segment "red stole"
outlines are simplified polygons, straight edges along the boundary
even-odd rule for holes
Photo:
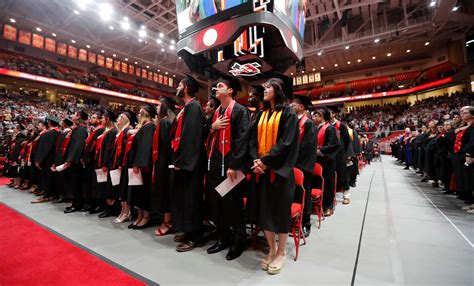
[[[127,138],[126,143],[124,157],[122,162],[122,166],[125,167],[127,167],[128,155],[132,147],[134,137],[136,133],[134,134],[129,134]]]
[[[460,131],[456,134],[454,146],[454,153],[459,153],[461,149],[462,142],[462,138],[467,128]]]
[[[108,132],[114,128],[112,128],[106,131],[97,138],[96,142],[97,150],[96,148],[95,158],[98,163],[98,165],[96,166],[102,167],[102,157],[103,141]]]
[[[302,142],[305,134],[305,124],[308,119],[308,118],[304,113],[302,117],[299,121],[299,129],[300,139],[300,143]]]
[[[67,148],[69,144],[71,137],[72,130],[70,130],[66,135],[66,136],[62,145],[61,148],[62,155],[64,156]]]
[[[95,128],[94,129],[88,137],[85,142],[85,149],[93,150],[97,142],[95,141],[91,144],[93,144],[89,149],[88,147],[91,142],[95,136],[95,133],[100,129],[105,127],[102,125],[100,125]]]
[[[123,146],[122,148],[123,137],[125,133],[126,132],[124,132],[126,128],[124,128],[124,129],[120,131],[120,133],[117,138],[116,141],[116,147],[115,151],[114,160],[113,166],[115,167],[117,163],[117,161],[122,151]]]
[[[326,130],[329,125],[329,123],[325,122],[322,127],[319,129],[318,134],[318,147],[322,147],[324,145],[325,135]]]
[[[31,163],[30,158],[31,160],[31,155],[33,147],[33,142],[29,142],[27,143],[26,152],[25,161],[28,166],[29,166],[28,163]]]
[[[335,124],[330,124],[333,125],[336,129],[336,133],[338,138],[340,139],[340,130],[341,122],[339,120],[335,120]]]
[[[184,106],[182,112],[181,116],[179,115],[178,114],[176,129],[174,133],[174,137],[171,142],[172,149],[173,149],[175,153],[178,149],[180,144],[181,138],[183,119],[184,115],[184,111],[185,107]],[[188,103],[187,102],[185,106],[189,104],[195,100],[195,98],[192,98]]]

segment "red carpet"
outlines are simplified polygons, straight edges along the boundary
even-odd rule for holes
[[[9,183],[10,183],[10,178],[2,177],[0,177],[0,186],[3,186]]]
[[[21,214],[0,203],[0,285],[4,286],[17,285],[89,285],[146,285],[145,283],[131,276],[125,272],[107,263],[42,227]]]

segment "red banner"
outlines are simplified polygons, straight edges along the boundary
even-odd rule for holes
[[[146,69],[142,69],[142,75],[141,76],[146,79],[147,77],[147,70]]]
[[[63,56],[66,56],[67,52],[67,45],[63,43],[58,43],[57,46],[57,53]]]
[[[159,74],[155,73],[153,75],[153,80],[154,82],[158,82],[158,75]]]
[[[23,44],[30,45],[31,45],[31,32],[28,32],[21,30],[19,32],[19,39],[18,41]]]
[[[141,76],[141,69],[138,67],[137,66],[135,72],[136,70],[136,76],[139,77]]]
[[[120,66],[121,62],[119,61],[114,61],[114,70],[119,71],[120,71]]]
[[[148,74],[148,79],[151,81],[153,81],[153,72],[149,71]]]
[[[52,39],[48,38],[46,38],[45,41],[45,50],[51,52],[56,52],[56,41]]]
[[[105,63],[105,59],[104,56],[100,55],[97,55],[97,65],[103,67],[104,67]]]
[[[71,45],[69,45],[68,48],[68,56],[72,58],[77,59],[77,52],[78,54],[77,48]]]
[[[32,46],[38,48],[43,49],[44,47],[44,37],[40,35],[34,33],[32,37]]]
[[[17,40],[17,28],[13,26],[6,24],[4,25],[3,34],[3,38],[8,40],[15,41]]]
[[[88,55],[88,61],[93,64],[96,64],[96,54],[94,53],[89,52]]]
[[[163,85],[168,85],[168,77],[167,76],[163,76]]]
[[[122,61],[121,68],[122,72],[124,73],[128,73],[128,64],[123,62]]]
[[[113,59],[108,57],[106,59],[106,68],[111,69],[113,69]]]
[[[129,74],[134,75],[135,73],[135,69],[133,65],[129,65],[128,69],[129,67]]]
[[[159,74],[158,81],[160,84],[163,84],[163,75]]]
[[[79,60],[83,61],[87,61],[87,50],[83,49],[79,49]]]
[[[174,79],[170,77],[168,81],[169,84],[167,84],[171,87],[175,86],[173,85],[174,81]]]

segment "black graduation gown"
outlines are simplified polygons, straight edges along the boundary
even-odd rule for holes
[[[347,173],[346,163],[347,157],[347,151],[351,142],[347,127],[348,126],[340,121],[340,127],[337,131],[338,136],[340,140],[340,143],[336,158],[336,159],[337,187],[338,190],[348,190],[349,188]],[[336,121],[330,125],[333,125],[336,129]]]
[[[51,197],[54,193],[53,178],[51,169],[50,169],[54,162],[54,158],[57,139],[59,135],[59,131],[56,129],[51,129],[41,135],[38,144],[37,150],[35,156],[35,162],[39,163],[40,167],[40,177],[41,189],[44,193],[43,197]]]
[[[104,137],[100,146],[101,150],[98,155],[96,152],[95,163],[95,169],[100,169],[105,167],[110,171],[113,167],[114,154],[115,156],[114,147],[115,141],[118,130],[115,128],[113,128],[108,131],[104,131],[104,133],[100,135]],[[100,183],[96,183],[94,190],[95,191],[94,198],[101,199],[115,199],[119,196],[117,188],[112,186],[111,180],[109,171],[107,174],[108,177],[106,182]],[[96,147],[99,148],[99,146]]]
[[[117,158],[114,157],[114,164],[113,169],[117,169],[121,166],[120,178],[120,182],[117,188],[118,193],[119,197],[122,202],[128,202],[128,166],[126,166],[125,158],[126,146],[127,140],[129,135],[128,132],[133,128],[127,127],[123,131],[123,136],[121,142],[118,141],[119,137],[120,137],[120,133],[116,135],[117,137],[114,144],[114,153],[116,153],[118,144],[121,144],[121,152],[117,156]],[[128,157],[129,153],[127,156]]]
[[[436,178],[435,161],[436,141],[436,134],[434,134],[434,137],[430,138],[427,139],[425,147],[425,164],[424,162],[425,170],[431,180],[435,180]]]
[[[258,224],[261,229],[278,233],[287,233],[291,231],[291,206],[293,202],[295,190],[294,173],[294,169],[297,160],[299,147],[299,137],[298,118],[292,109],[288,106],[284,106],[282,112],[276,142],[269,154],[261,158],[262,163],[268,167],[264,174],[259,176],[257,187],[258,197]],[[259,113],[252,127],[252,133],[250,139],[250,153],[252,160],[259,159],[258,148],[258,123],[263,113]],[[272,173],[274,173],[274,181],[271,182]]]
[[[304,136],[300,142],[297,161],[296,164],[296,168],[300,169],[304,174],[304,186],[306,193],[304,211],[305,214],[312,214],[311,194],[313,175],[312,175],[316,161],[316,153],[317,137],[315,133],[316,131],[314,122],[308,118],[304,124]],[[300,133],[299,138],[301,138],[301,133],[303,130],[299,130]],[[300,198],[295,198],[295,201],[300,201]]]
[[[71,166],[67,169],[62,172],[63,173],[65,182],[64,187],[65,189],[63,193],[65,199],[82,199],[82,190],[81,185],[84,174],[83,170],[83,166],[80,160],[84,149],[84,144],[88,134],[84,125],[79,125],[71,129],[70,139],[65,155],[65,162],[70,162]]]
[[[466,154],[471,154],[469,155],[474,156],[474,124],[468,127],[463,135],[462,139],[460,152],[462,160],[462,174],[463,182],[462,180],[463,192],[462,197],[468,201],[472,202],[473,195],[474,189],[474,164],[467,166],[465,164],[465,160]]]
[[[171,186],[169,165],[171,164],[171,128],[172,122],[167,118],[159,120],[160,128],[158,138],[159,142],[158,149],[158,160],[154,164],[154,173],[152,176],[153,181],[152,182],[153,186],[151,192],[151,212],[155,214],[162,214],[171,212],[170,191]],[[154,130],[157,132],[158,128]]]
[[[153,135],[155,130],[155,126],[151,121],[141,127],[137,132],[133,139],[132,148],[130,152],[130,160],[131,168],[136,167],[140,169],[143,181],[143,185],[137,186],[132,186],[130,189],[130,201],[131,205],[150,212],[150,199],[152,172],[152,168],[153,164],[152,159],[152,147]]]
[[[323,171],[324,184],[323,203],[323,209],[333,208],[335,182],[336,160],[339,150],[340,141],[339,141],[335,127],[330,125],[325,129],[324,141],[323,145],[318,147],[321,152],[324,156],[317,156],[317,163],[321,164]],[[317,127],[316,137],[318,135],[319,131],[322,127]]]
[[[54,164],[56,167],[61,165],[64,164],[64,155],[63,148],[66,141],[66,136],[72,131],[69,129],[65,130],[63,130],[58,137],[57,144],[56,143],[55,153]],[[55,189],[59,195],[63,196],[64,188],[64,176],[62,172],[54,172],[52,173],[54,182]]]
[[[185,105],[183,112],[181,139],[178,147],[176,151],[172,150],[172,164],[180,170],[171,170],[171,207],[173,222],[173,228],[178,231],[187,232],[199,232],[202,227],[202,203],[204,188],[203,182],[206,164],[205,159],[206,151],[204,145],[203,131],[204,121],[204,113],[201,106],[197,100],[193,100]],[[176,119],[172,127],[172,141],[176,136],[176,130],[178,119]]]
[[[351,158],[353,164],[351,166],[347,167],[348,175],[348,180],[349,184],[355,184],[357,176],[359,173],[358,167],[359,159],[358,161],[358,156],[361,152],[361,148],[359,139],[356,130],[352,130],[352,137],[350,145],[348,150],[351,150],[348,154]]]
[[[96,191],[95,193],[95,188],[97,184],[95,169],[95,152],[97,147],[96,145],[98,136],[99,136],[106,130],[102,127],[96,130],[93,134],[91,140],[84,145],[84,149],[82,157],[83,163],[84,161],[83,180],[81,185],[82,197],[86,200],[95,199]]]
[[[248,148],[248,141],[250,133],[250,118],[248,110],[242,105],[235,103],[230,119],[231,129],[230,151],[224,158],[224,174],[222,177],[222,155],[219,150],[218,144],[222,144],[222,137],[215,138],[215,145],[211,159],[208,163],[209,168],[206,177],[206,204],[208,207],[210,219],[216,224],[218,228],[231,226],[238,227],[244,225],[243,200],[247,182],[246,179],[242,181],[228,193],[223,197],[214,189],[227,178],[226,171],[230,168],[234,170],[246,171],[246,159]],[[207,150],[210,152],[210,145]]]

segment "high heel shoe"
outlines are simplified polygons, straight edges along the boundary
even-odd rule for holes
[[[280,273],[282,268],[284,267],[286,255],[284,256],[283,257],[283,261],[282,259],[281,265],[272,265],[273,261],[268,266],[267,273],[271,275],[279,274]]]
[[[130,217],[130,212],[126,215],[120,214],[120,216],[116,218],[113,222],[119,224],[119,223],[123,223],[129,221]]]
[[[146,223],[140,226],[138,225],[136,225],[134,229],[137,230],[144,229],[149,227],[153,224],[151,224],[151,220],[148,220]]]
[[[171,234],[173,232],[172,227],[168,222],[163,222],[163,224],[167,229],[166,231],[162,231],[161,228],[161,226],[154,231],[156,232],[154,232],[156,236],[163,236],[169,234]]]

